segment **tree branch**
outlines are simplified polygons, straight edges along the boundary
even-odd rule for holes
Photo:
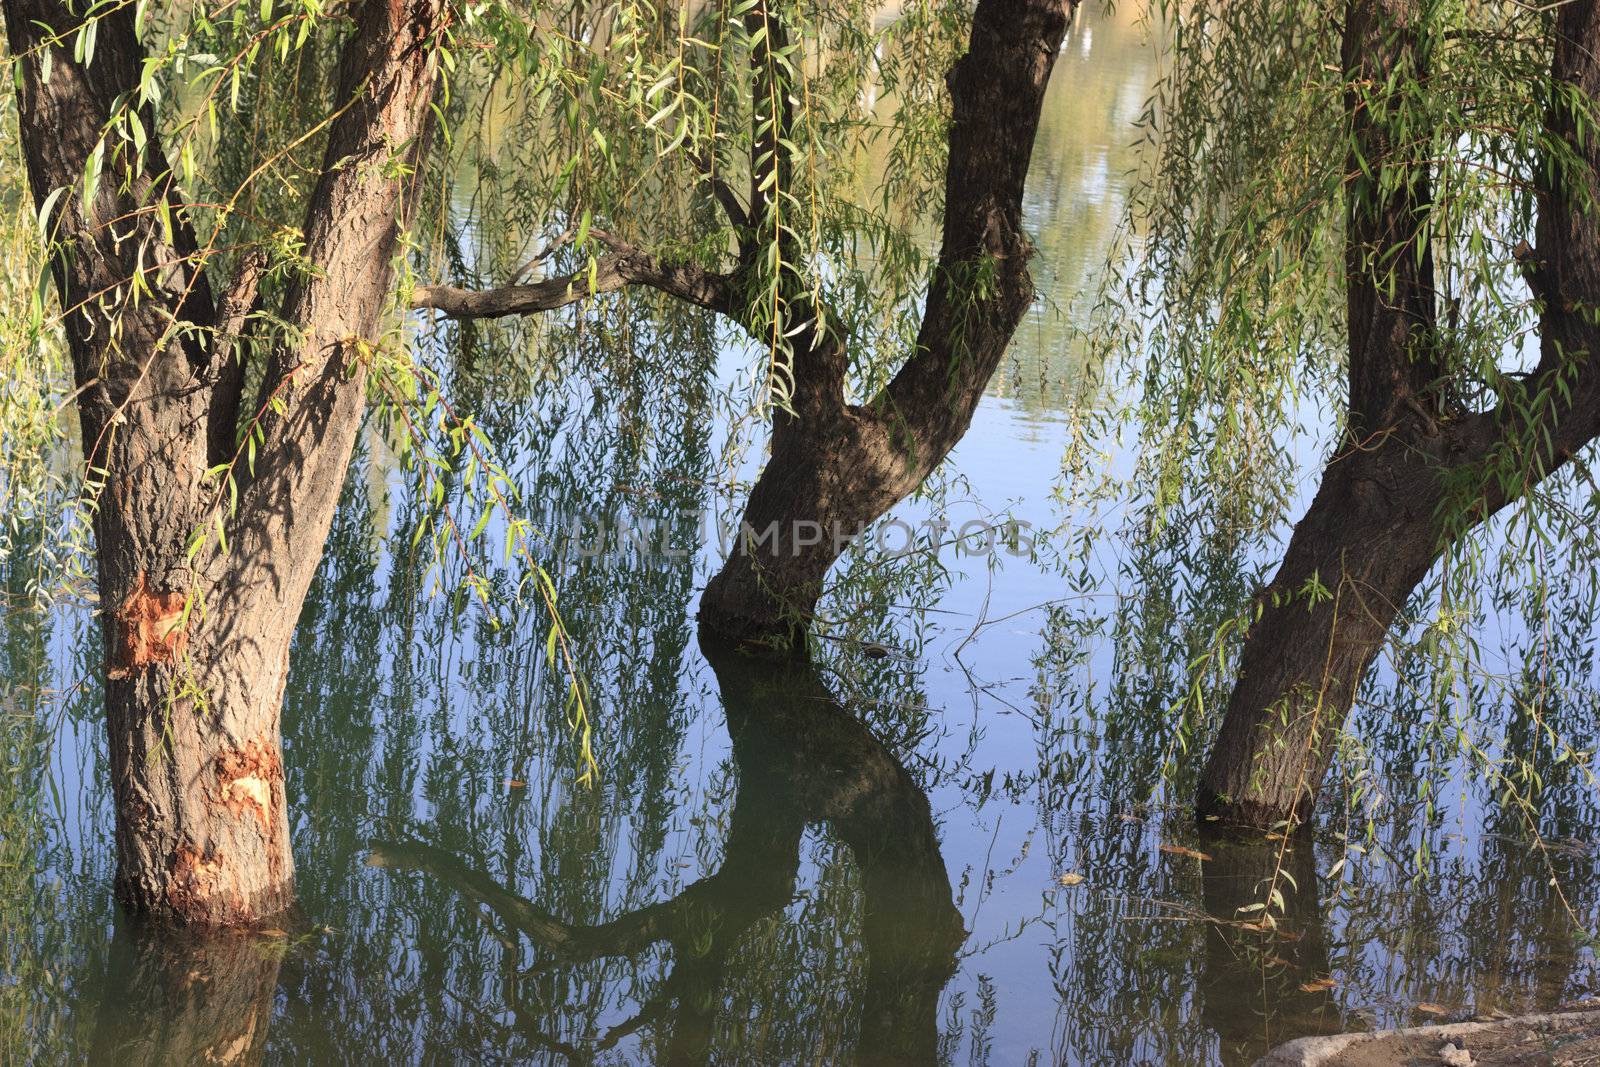
[[[737,230],[744,231],[749,227],[749,217],[732,186],[717,174],[714,155],[708,152],[696,154],[694,161],[701,172],[702,180],[707,186],[713,197],[721,207],[730,224]],[[745,239],[741,231],[741,249]]]
[[[1022,228],[1022,199],[1046,86],[1078,0],[981,0],[974,13],[969,48],[949,75],[952,108],[942,244],[913,354],[870,406],[899,438],[918,449],[912,465],[923,473],[942,460],[965,431],[984,390],[1035,295],[1027,264],[1034,248]]]
[[[1433,198],[1430,169],[1405,146],[1411,136],[1402,96],[1392,86],[1428,76],[1419,6],[1382,0],[1348,0],[1342,46],[1346,112],[1352,138],[1347,171],[1345,260],[1349,354],[1349,431],[1356,440],[1393,426],[1420,410],[1422,426],[1432,423],[1426,409],[1438,410],[1436,384],[1447,376],[1437,322],[1436,276],[1431,239]]]
[[[1476,463],[1503,446],[1527,453],[1524,486],[1507,485],[1497,479],[1487,479],[1481,489],[1481,513],[1487,516],[1571,459],[1600,434],[1600,328],[1592,318],[1600,302],[1600,140],[1593,135],[1588,116],[1575,113],[1573,99],[1585,99],[1590,110],[1600,105],[1600,59],[1592,43],[1600,37],[1600,5],[1593,0],[1566,3],[1556,19],[1552,79],[1571,92],[1554,92],[1545,125],[1550,140],[1564,143],[1571,159],[1551,157],[1541,171],[1546,185],[1540,189],[1536,248],[1520,242],[1512,254],[1540,303],[1540,358],[1527,375],[1509,376],[1513,392],[1495,408],[1460,420],[1448,430],[1454,454]]]
[[[460,319],[479,319],[548,312],[599,294],[614,292],[630,285],[644,285],[700,307],[733,317],[732,282],[728,277],[689,263],[664,263],[652,255],[605,234],[590,232],[616,251],[593,259],[593,268],[534,283],[509,285],[485,290],[472,290],[447,285],[419,286],[413,293],[412,308],[437,310],[447,316]]]
[[[51,260],[74,366],[90,464],[106,467],[105,427],[135,404],[148,410],[151,420],[204,401],[195,387],[206,358],[200,336],[214,322],[215,308],[196,240],[156,131],[161,128],[152,107],[131,105],[144,57],[130,5],[86,14],[62,0],[2,0],[7,44],[14,60],[20,137],[37,208],[54,203],[48,225],[57,246]],[[119,132],[108,127],[136,117],[150,134],[142,152],[106,149],[118,143]],[[98,32],[92,59],[79,56],[72,47],[92,21]],[[88,161],[97,152],[103,153],[106,167],[93,188],[83,190]],[[122,300],[132,278],[140,277],[151,293],[142,301]],[[187,447],[169,425],[163,430],[172,457]],[[109,311],[116,316],[117,330],[107,331],[99,319]],[[74,189],[74,196],[52,197],[51,190]],[[174,223],[169,235],[159,220],[164,216]],[[192,428],[192,413],[176,417]]]
[[[214,465],[227,461],[233,449],[245,377],[244,355],[240,342],[251,314],[259,310],[257,299],[259,284],[268,264],[266,253],[259,249],[250,249],[241,256],[233,275],[217,304],[216,323],[213,332],[206,374],[213,384],[208,424],[210,461]]]
[[[428,106],[434,91],[442,34],[448,18],[446,0],[365,0],[354,11],[354,30],[342,44],[337,89],[319,177],[306,205],[304,256],[316,268],[290,281],[280,315],[292,330],[270,353],[256,410],[264,412],[253,469],[234,473],[241,490],[227,563],[215,600],[218,642],[229,642],[231,621],[298,604],[316,568],[365,413],[370,350],[382,342],[385,308],[395,289],[394,266],[408,212],[417,202],[398,163],[414,163],[434,111]]]

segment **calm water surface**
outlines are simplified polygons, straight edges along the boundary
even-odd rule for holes
[[[110,902],[112,850],[96,692],[75,685],[94,655],[86,611],[13,624],[5,645],[13,704],[38,709],[54,732],[33,870],[4,872],[19,933],[0,983],[0,1056],[49,1062],[654,1063],[1248,1064],[1272,1043],[1310,1033],[1551,1005],[1589,991],[1596,964],[1573,919],[1594,920],[1593,792],[1554,773],[1534,816],[1549,847],[1530,847],[1522,813],[1465,783],[1413,664],[1386,663],[1360,714],[1362,796],[1335,796],[1313,841],[1199,840],[1181,810],[1192,762],[1168,713],[1208,624],[1246,593],[1257,563],[1192,559],[1179,530],[1168,548],[1133,555],[1115,538],[1074,554],[1075,504],[1057,492],[1080,369],[1070,327],[1125,205],[1133,129],[1157,67],[1127,14],[1083,19],[1058,66],[1029,191],[1044,288],[1059,306],[1033,315],[937,494],[903,507],[900,519],[1016,517],[1057,533],[1035,558],[964,554],[952,545],[899,562],[854,558],[827,606],[837,632],[812,668],[759,667],[699,641],[692,611],[716,551],[583,553],[554,543],[547,559],[594,690],[599,786],[575,785],[576,752],[537,623],[452,611],[408,545],[421,511],[381,440],[367,440],[300,627],[284,716],[302,914],[267,942],[196,946],[132,929]],[[750,372],[747,356],[696,326],[662,328],[663,358],[630,382],[540,387],[538,404],[477,393],[484,426],[518,445],[515,475],[551,530],[575,516],[656,516],[736,507],[759,450],[730,467],[723,446],[740,430],[720,398]],[[1591,604],[1576,592],[1573,631],[1561,645],[1571,675],[1592,676]],[[1274,884],[1286,894],[1277,930],[1251,930],[1238,920]],[[1581,692],[1562,697],[1568,729],[1594,736],[1595,701]],[[1528,639],[1501,604],[1498,645],[1513,662]],[[1442,786],[1419,796],[1413,770],[1440,766]],[[467,353],[460,382],[470,408],[477,374]],[[1169,756],[1180,767],[1170,786],[1154,788]],[[55,694],[26,703],[34,679]]]

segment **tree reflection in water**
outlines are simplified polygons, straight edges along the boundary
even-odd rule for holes
[[[827,823],[851,851],[863,885],[860,937],[867,961],[856,1055],[862,1062],[921,1064],[937,1060],[937,1008],[942,988],[956,969],[956,953],[966,936],[939,848],[928,800],[903,767],[865,726],[841,707],[809,663],[774,664],[742,656],[705,634],[700,646],[718,677],[738,780],[722,865],[672,898],[594,925],[566,923],[445,850],[416,839],[373,842],[372,863],[392,869],[422,871],[481,904],[537,949],[535,970],[603,957],[635,955],[658,941],[670,944],[674,961],[638,1014],[598,1037],[597,1051],[647,1026],[666,1033],[662,1062],[705,1063],[725,1001],[728,958],[760,920],[780,914],[794,900],[804,832],[811,823]],[[504,996],[523,1037],[549,1048],[563,1048],[579,1060],[587,1053],[543,1035],[524,1009],[518,981],[530,972],[507,966]]]

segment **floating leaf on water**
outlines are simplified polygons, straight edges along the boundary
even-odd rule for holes
[[[1298,988],[1304,992],[1321,992],[1336,988],[1338,984],[1336,979],[1330,976],[1302,983]]]
[[[1448,1014],[1448,1009],[1438,1004],[1430,1002],[1421,1002],[1414,1005],[1414,1009],[1419,1012],[1426,1014],[1440,1016]]]
[[[1075,886],[1085,881],[1085,877],[1081,874],[1074,871],[1060,874],[1057,878],[1057,882],[1063,886]]]
[[[516,778],[506,778],[505,783],[509,788],[516,789],[525,789],[528,783],[524,780]]]
[[[1206,853],[1183,846],[1167,843],[1162,843],[1158,846],[1160,851],[1168,854],[1190,858],[1202,861],[1209,861],[1214,858]]]

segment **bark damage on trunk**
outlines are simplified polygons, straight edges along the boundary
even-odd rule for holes
[[[278,315],[300,332],[301,344],[274,352],[262,397],[277,396],[284,409],[263,416],[254,471],[239,471],[239,505],[222,513],[229,549],[188,550],[195,532],[214,522],[222,497],[207,469],[232,459],[240,426],[263,406],[240,411],[245,369],[234,343],[261,267],[249,256],[216,300],[148,107],[139,116],[149,138],[138,156],[107,127],[137,91],[145,54],[130,5],[94,13],[98,34],[90,62],[73,58],[85,6],[48,0],[3,0],[6,29],[17,72],[21,136],[32,190],[55,243],[52,266],[74,365],[87,470],[99,486],[95,520],[111,776],[115,798],[118,896],[131,911],[205,927],[251,925],[291,905],[293,883],[279,723],[290,639],[329,528],[364,406],[365,369],[352,358],[356,341],[375,337],[390,293],[405,191],[392,161],[416,143],[428,118],[443,0],[360,4],[340,61],[339,87],[321,174],[302,225],[311,272],[289,291]],[[96,187],[81,195],[86,166],[98,148],[106,162]]]
[[[848,404],[844,390],[851,357],[835,331],[800,330],[790,337],[794,384],[790,409],[773,412],[770,458],[753,488],[732,553],[703,594],[699,617],[705,626],[748,647],[800,651],[827,573],[852,538],[915,490],[961,438],[1035,292],[1027,266],[1033,247],[1022,227],[1022,197],[1045,91],[1077,0],[980,0],[973,15],[969,48],[948,76],[952,104],[941,249],[915,345],[889,384],[866,404]],[[772,54],[786,48],[786,29],[777,5],[759,0],[744,17],[755,45],[751,59],[755,99],[776,101],[779,115],[757,116],[747,209],[730,189],[709,177],[710,191],[741,235],[739,264],[727,275],[686,264],[662,264],[601,234],[614,250],[596,262],[599,292],[641,283],[730,316],[766,344],[772,324],[754,321],[744,298],[766,242],[778,241],[784,264],[802,261],[791,239],[770,217],[773,189],[788,188],[786,154],[777,148],[789,130],[793,93]],[[415,306],[462,318],[547,311],[589,296],[590,273],[476,293],[440,286],[418,290]],[[829,310],[812,306],[806,278],[784,277],[785,335],[792,323],[828,322]]]
[[[1510,386],[1517,393],[1492,411],[1449,412],[1441,388],[1447,369],[1435,322],[1438,303],[1431,254],[1414,255],[1417,240],[1428,241],[1430,194],[1426,168],[1397,160],[1376,94],[1393,76],[1426,77],[1427,55],[1417,29],[1423,6],[1411,0],[1351,0],[1347,8],[1343,53],[1353,145],[1373,170],[1347,186],[1347,272],[1349,348],[1349,424],[1344,443],[1328,464],[1310,509],[1295,528],[1279,570],[1261,595],[1241,654],[1239,675],[1201,780],[1197,806],[1201,817],[1257,827],[1301,822],[1309,817],[1358,687],[1409,596],[1463,529],[1488,518],[1600,435],[1600,222],[1589,205],[1600,203],[1600,143],[1559,103],[1546,118],[1550,133],[1569,145],[1580,165],[1561,169],[1541,193],[1536,248],[1528,257],[1530,281],[1542,303],[1540,364]],[[1600,17],[1594,0],[1563,4],[1556,20],[1553,77],[1593,101],[1600,99]],[[1493,465],[1513,453],[1525,479],[1519,487],[1493,475]],[[1529,449],[1535,419],[1549,430],[1548,443]],[[1364,173],[1353,157],[1349,174]]]

